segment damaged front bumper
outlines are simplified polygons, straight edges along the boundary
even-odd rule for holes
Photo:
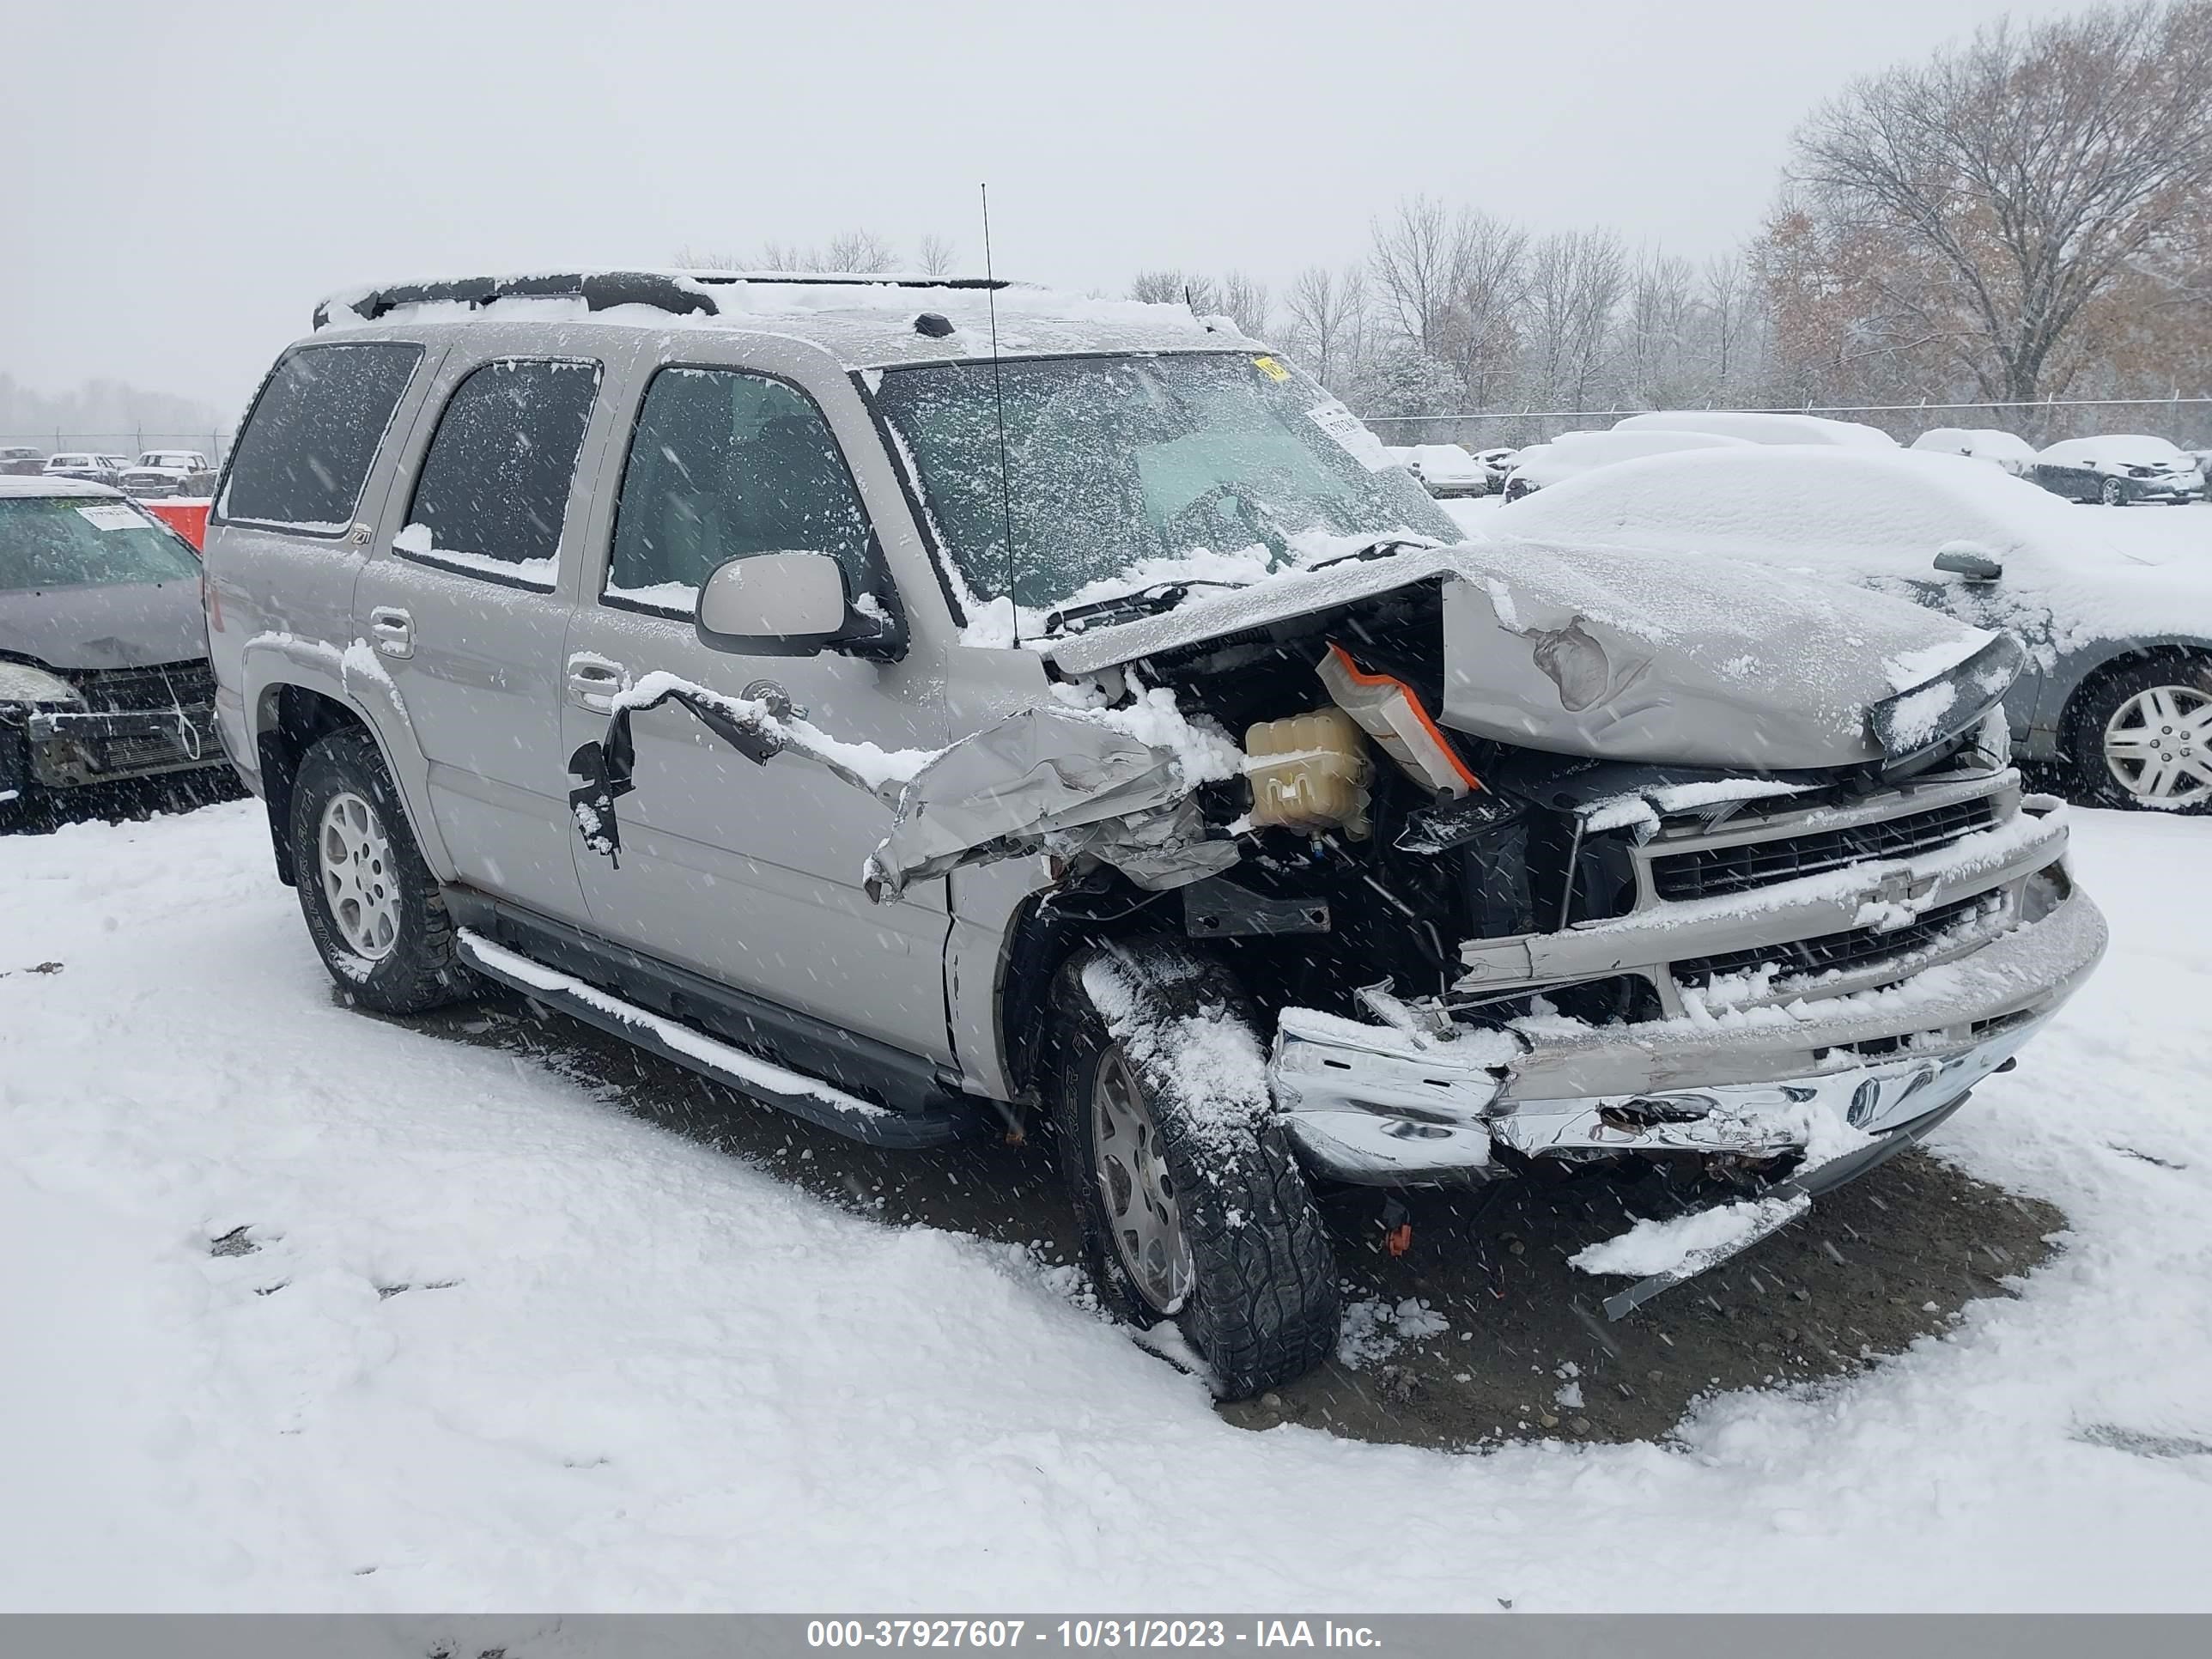
[[[1279,1024],[1270,1069],[1278,1107],[1295,1142],[1322,1175],[1362,1184],[1435,1184],[1488,1176],[1494,1149],[1569,1162],[1632,1155],[1718,1154],[1762,1162],[1802,1148],[1802,1107],[1832,1108],[1838,1120],[1873,1133],[1886,1133],[1950,1103],[2002,1064],[2061,1006],[2100,959],[2107,939],[2104,918],[2086,894],[2074,889],[2048,912],[1909,988],[1764,1009],[1729,1019],[1675,1018],[1603,1028],[1565,1021],[1527,1021],[1512,1030],[1440,1041],[1297,1010],[1286,1010]]]
[[[67,788],[124,779],[153,776],[223,763],[224,758],[211,702],[158,709],[106,712],[41,710],[32,712],[25,724],[31,779],[47,788]]]

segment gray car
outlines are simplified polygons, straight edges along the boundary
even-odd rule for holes
[[[197,560],[188,543],[111,488],[70,479],[0,477],[0,826],[21,819],[39,795],[102,783],[211,769],[223,763],[213,723],[213,678],[209,665]]]
[[[2068,793],[2086,804],[2190,814],[2212,813],[2212,563],[2179,536],[2144,537],[2070,509],[2033,485],[1980,462],[1929,453],[1768,448],[1656,457],[1593,472],[1502,510],[1495,524],[1501,533],[1671,554],[1694,550],[1842,579],[1924,604],[1972,625],[2010,630],[2027,647],[2026,668],[2003,699],[2017,758],[2053,769]]]
[[[1733,563],[1460,542],[1452,525],[1346,409],[1281,356],[1180,307],[1112,305],[984,283],[587,272],[374,289],[329,301],[266,379],[225,467],[204,546],[220,724],[331,975],[368,1008],[415,1012],[496,982],[813,1122],[883,1147],[1038,1130],[1056,1143],[1102,1299],[1140,1325],[1174,1318],[1224,1394],[1248,1395],[1316,1364],[1338,1340],[1338,1279],[1314,1185],[1468,1185],[1534,1172],[1668,1173],[1697,1214],[1582,1264],[1621,1279],[1614,1315],[1763,1236],[1938,1124],[2045,1022],[2100,959],[2104,922],[2067,872],[2063,810],[2021,789],[1994,713],[2020,661],[2017,643],[1885,597],[1784,578],[1748,602]]]

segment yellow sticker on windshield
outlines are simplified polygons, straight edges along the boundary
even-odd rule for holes
[[[1253,360],[1255,368],[1276,382],[1287,381],[1291,377],[1290,372],[1270,356],[1261,356]]]

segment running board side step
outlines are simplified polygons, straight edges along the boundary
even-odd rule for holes
[[[944,1144],[968,1133],[971,1124],[958,1114],[907,1114],[871,1103],[805,1074],[786,1068],[507,949],[465,926],[454,933],[458,954],[471,969],[537,1001],[756,1099],[862,1143],[890,1148],[916,1148]]]

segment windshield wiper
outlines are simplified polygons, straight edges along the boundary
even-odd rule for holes
[[[1087,627],[1117,623],[1140,617],[1161,614],[1176,607],[1196,587],[1236,589],[1250,584],[1203,579],[1185,579],[1153,584],[1128,592],[1052,611],[1045,622],[1048,634],[1085,631]]]
[[[1439,545],[1429,538],[1389,535],[1376,538],[1347,552],[1322,560],[1305,568],[1314,572],[1347,562],[1363,561],[1384,557],[1407,548],[1424,548]]]

